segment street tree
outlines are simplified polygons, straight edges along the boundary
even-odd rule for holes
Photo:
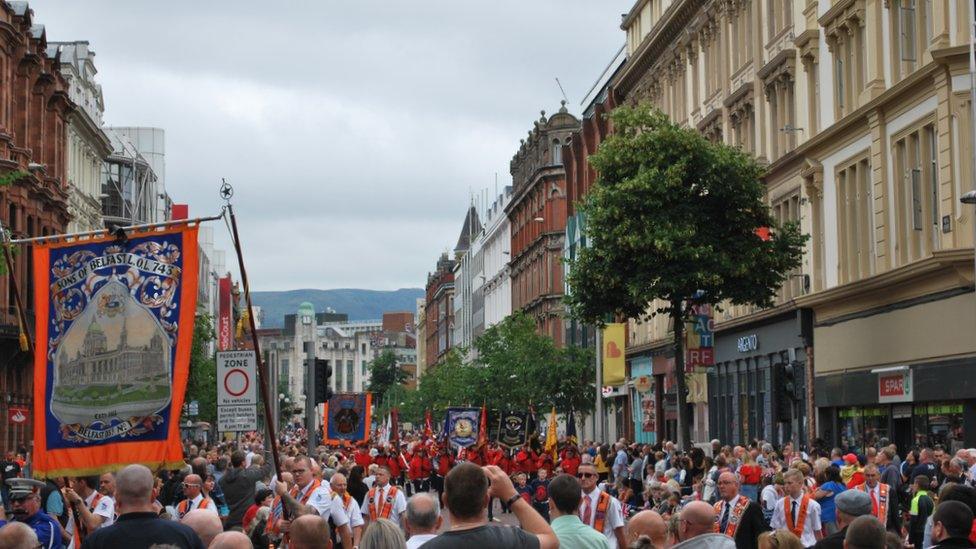
[[[768,308],[789,271],[799,266],[806,238],[795,223],[777,226],[765,201],[764,169],[751,155],[723,144],[712,144],[696,131],[673,124],[662,112],[643,106],[618,108],[610,114],[614,130],[589,159],[599,177],[582,204],[588,242],[569,267],[568,282],[572,290],[567,300],[576,318],[602,325],[608,317],[648,320],[656,314],[669,315],[673,328],[679,422],[678,445],[687,448],[691,442],[687,407],[683,342],[685,325],[694,304],[752,304]],[[656,299],[661,306],[650,306]]]
[[[380,411],[384,412],[393,406],[388,402],[389,398],[395,397],[399,387],[409,378],[409,373],[400,368],[397,357],[391,349],[384,349],[369,365],[370,379],[368,391],[372,393],[374,402]]]
[[[215,425],[217,417],[216,400],[217,387],[216,364],[213,356],[209,351],[209,344],[214,341],[215,337],[212,318],[205,314],[197,314],[194,323],[189,365],[189,376],[187,386],[185,402],[198,401],[199,405],[199,412],[198,419]]]

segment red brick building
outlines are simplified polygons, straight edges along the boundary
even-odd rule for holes
[[[425,370],[437,364],[453,345],[452,336],[454,325],[453,303],[454,295],[454,277],[453,273],[455,260],[451,259],[444,252],[438,260],[435,272],[429,274],[426,289],[425,342],[417,342],[426,345]]]
[[[511,261],[512,309],[525,311],[535,319],[540,333],[548,335],[561,347],[564,341],[564,303],[563,252],[567,215],[566,177],[562,154],[572,135],[580,126],[580,121],[566,110],[565,101],[558,112],[548,118],[543,113],[511,161],[510,170],[513,177],[513,197],[506,210],[511,228]]]
[[[48,47],[44,26],[34,24],[32,11],[23,3],[0,2],[0,142],[0,177],[15,172],[23,174],[8,185],[0,188],[0,218],[5,229],[11,230],[15,238],[63,233],[68,225],[66,170],[66,117],[74,108],[66,91],[66,84],[60,73],[57,47]],[[5,396],[0,401],[0,445],[7,449],[13,449],[26,444],[31,437],[32,421],[15,424],[9,420],[11,407],[32,407],[32,368],[29,355],[21,351],[18,342],[18,324],[11,286],[5,276],[0,278],[0,392]],[[27,310],[28,322],[32,324],[34,318],[29,248],[22,248],[16,256],[14,274]]]

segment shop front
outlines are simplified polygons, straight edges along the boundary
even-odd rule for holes
[[[657,443],[657,403],[651,357],[641,357],[630,361],[630,384],[632,416],[632,420],[634,427],[634,438],[637,443],[652,444]]]
[[[968,380],[976,377],[976,357],[935,363],[882,368],[869,371],[817,377],[815,386],[822,439],[829,443],[851,451],[862,452],[866,447],[879,445],[882,438],[894,443],[901,449],[940,445],[951,452],[976,445],[976,384]]]
[[[740,326],[724,329],[719,323],[715,340],[715,365],[708,373],[709,426],[710,436],[727,444],[746,444],[754,440],[764,440],[780,445],[786,442],[806,444],[806,400],[807,346],[811,344],[811,316],[808,310],[799,309]]]
[[[826,444],[858,451],[878,444],[882,438],[896,444],[902,453],[909,448],[942,445],[948,452],[976,446],[976,336],[976,301],[971,286],[881,304],[876,307],[839,314],[832,310],[818,311],[814,338],[816,362],[815,390],[819,433]]]

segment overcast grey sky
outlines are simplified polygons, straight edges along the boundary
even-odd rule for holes
[[[471,192],[493,187],[496,171],[501,185],[510,184],[509,161],[541,109],[556,111],[561,95],[553,78],[559,77],[576,115],[581,100],[625,39],[618,22],[634,0],[496,0],[492,2],[369,0],[303,2],[42,0],[30,2],[37,23],[46,25],[48,40],[89,40],[93,48],[106,103],[106,125],[160,126],[166,130],[166,184],[175,202],[189,202],[192,217],[219,211],[217,192],[221,176],[231,181],[252,289],[422,287],[439,254],[454,245]],[[233,257],[226,229],[216,226],[217,243]]]

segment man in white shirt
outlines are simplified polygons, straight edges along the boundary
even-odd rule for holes
[[[406,545],[407,549],[417,549],[430,540],[436,537],[442,523],[439,506],[436,498],[425,492],[420,492],[412,496],[407,503],[404,528],[409,537]]]
[[[329,484],[315,478],[313,474],[313,465],[310,459],[304,455],[295,459],[291,472],[296,484],[286,493],[285,482],[276,483],[276,490],[278,495],[284,503],[293,509],[303,506],[311,506],[316,509],[321,517],[327,520],[331,519],[333,523],[338,530],[344,547],[354,547],[349,518],[344,511],[341,500],[334,497]],[[290,526],[290,521],[280,519],[275,528],[278,532],[286,532]]]
[[[625,536],[623,512],[619,501],[597,487],[598,476],[594,464],[581,464],[578,469],[578,476],[582,490],[582,499],[579,509],[580,520],[585,524],[596,529],[606,537],[609,549],[614,549],[628,547]]]
[[[199,509],[219,516],[216,504],[212,499],[204,496],[202,492],[202,480],[199,475],[193,474],[185,476],[182,486],[185,499],[181,501],[177,504],[177,511],[173,518],[176,520],[180,520],[190,512]]]
[[[376,468],[374,485],[368,492],[364,504],[364,519],[371,521],[381,518],[387,518],[402,527],[401,516],[406,510],[406,500],[402,490],[390,484],[390,472],[384,465]]]
[[[350,525],[354,540],[354,547],[358,547],[363,531],[364,521],[359,504],[347,491],[347,481],[346,476],[340,473],[335,473],[330,480],[330,484],[335,498],[339,500],[343,508],[350,520]]]
[[[821,510],[820,505],[808,494],[804,494],[804,476],[800,471],[792,469],[783,474],[785,483],[784,488],[787,495],[776,503],[770,525],[774,529],[788,529],[798,536],[804,547],[811,547],[822,537]]]
[[[64,488],[64,498],[75,511],[74,513],[69,513],[69,520],[66,529],[70,539],[69,549],[80,549],[80,541],[74,519],[76,513],[87,535],[102,527],[110,526],[114,522],[115,506],[113,499],[98,492],[99,475],[71,479],[70,483],[71,487]]]

